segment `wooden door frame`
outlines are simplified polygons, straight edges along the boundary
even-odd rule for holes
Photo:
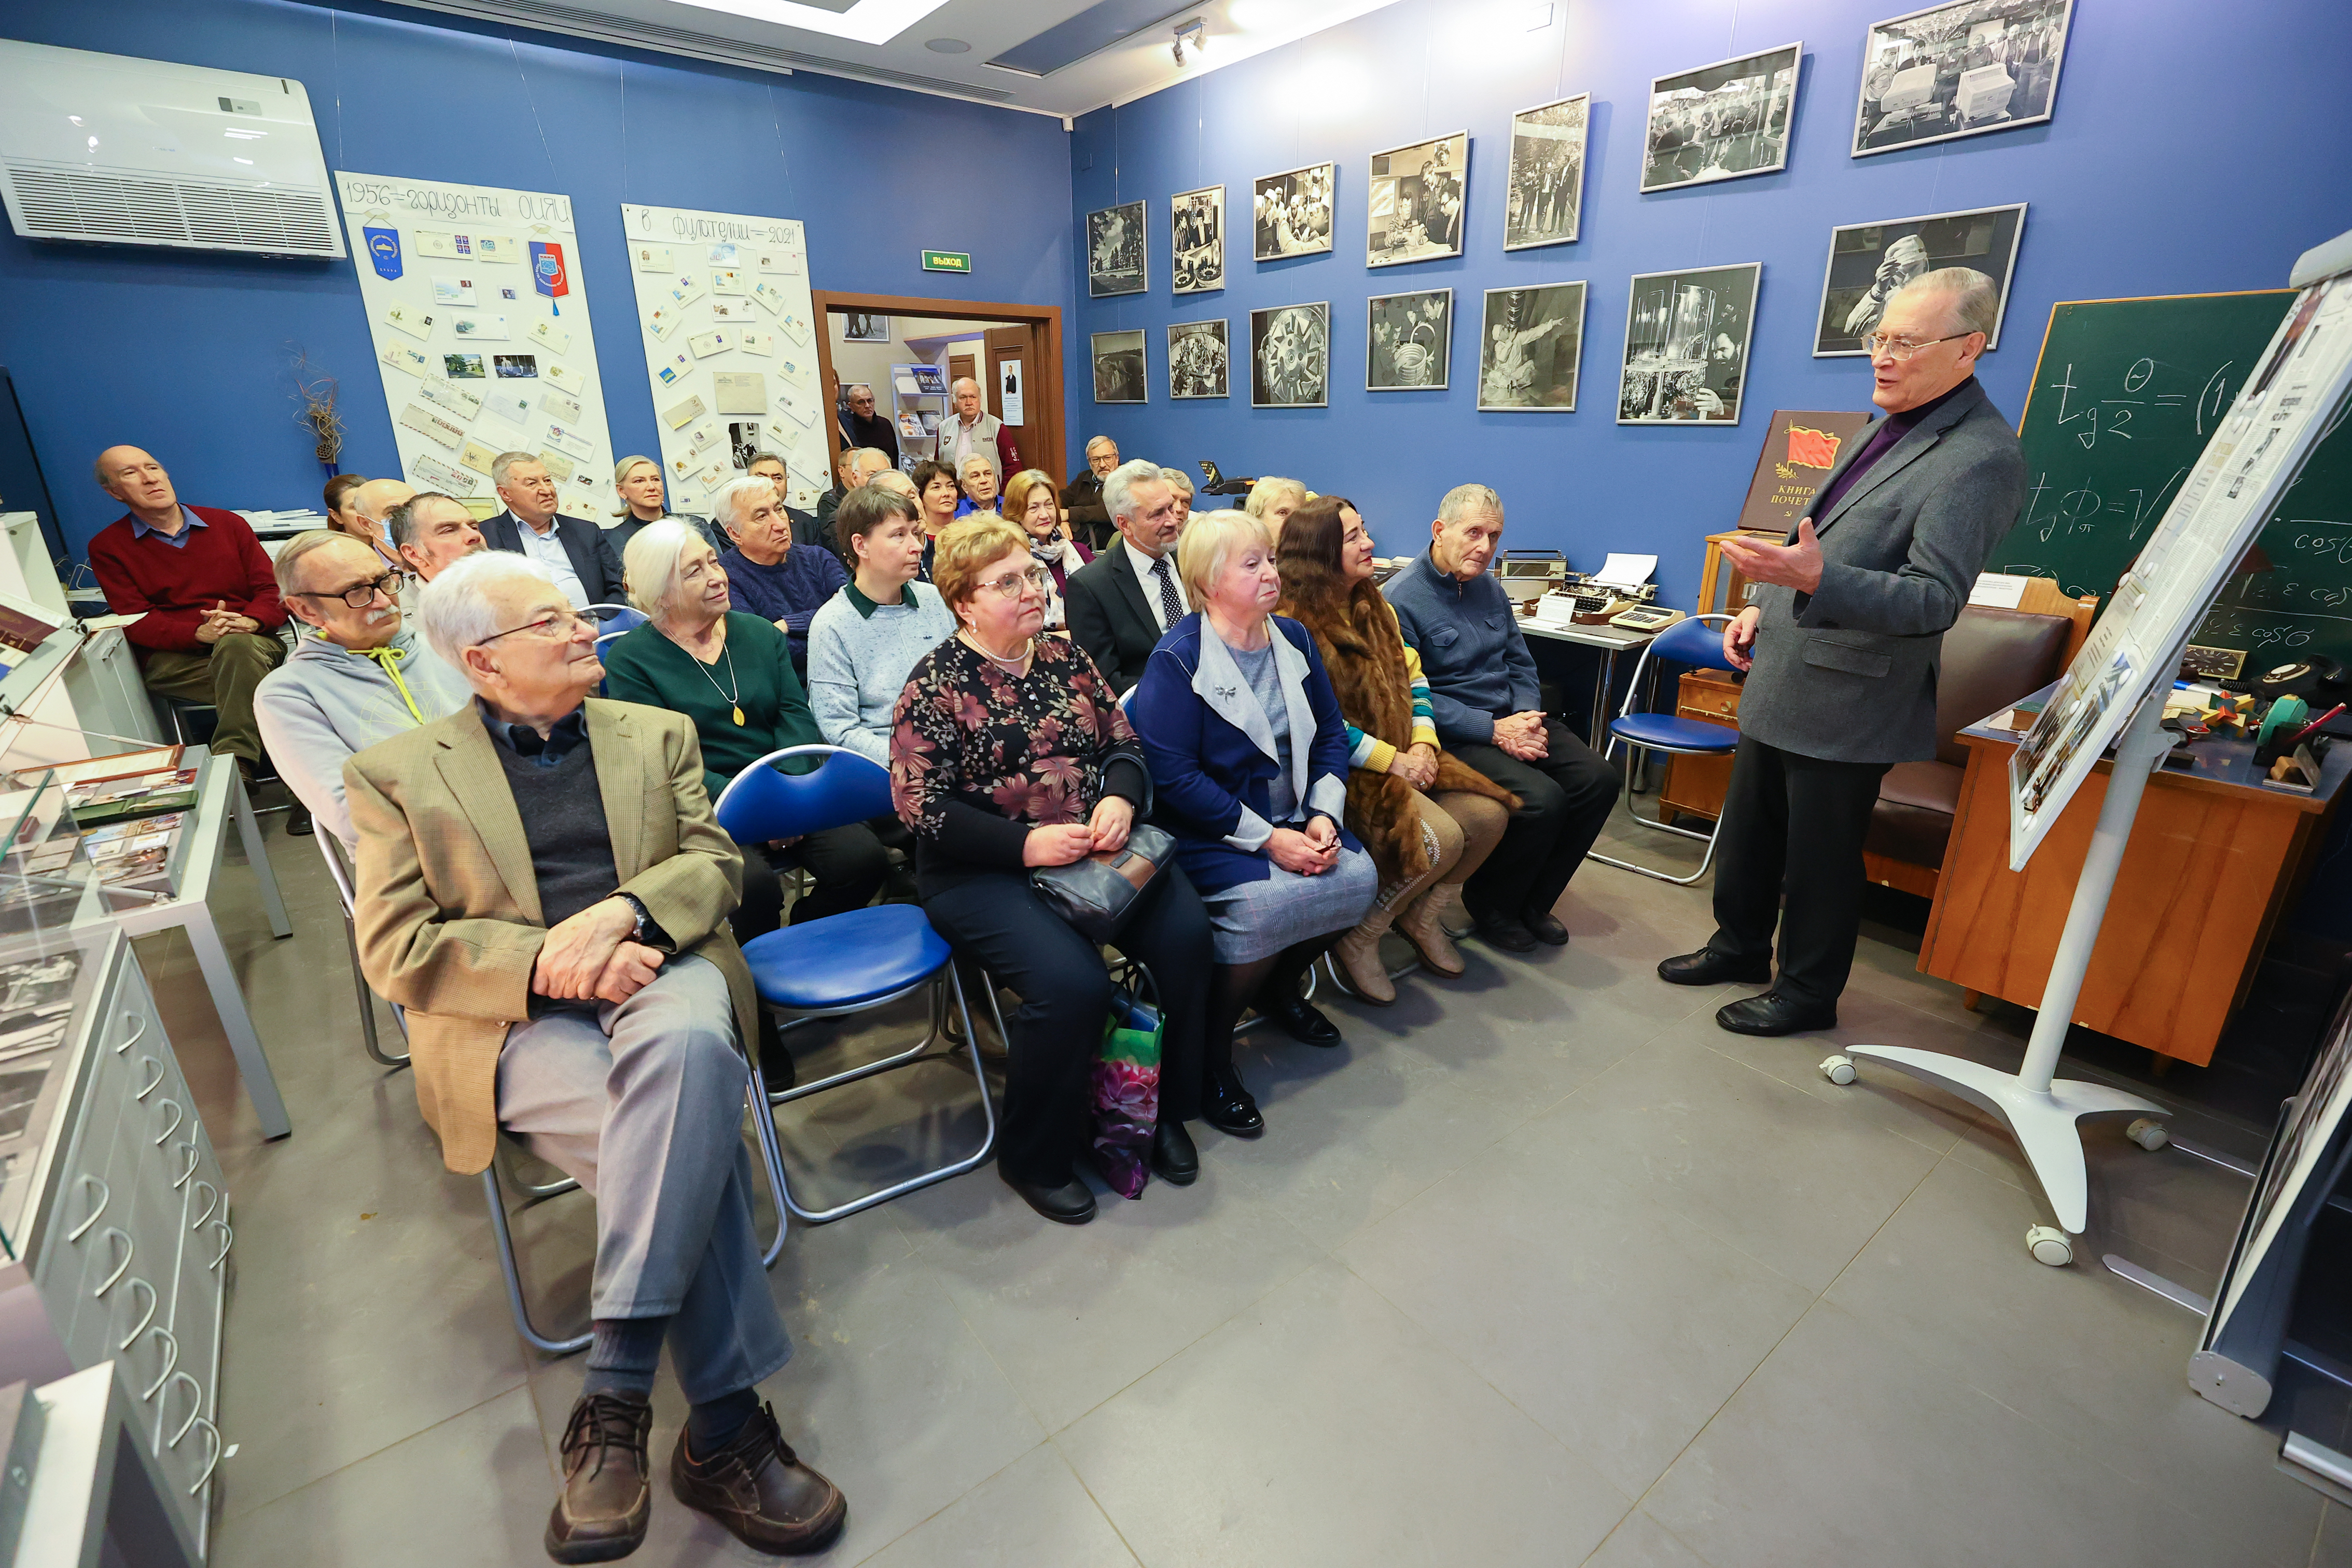
[[[994,302],[982,302],[812,289],[812,305],[822,324],[818,338],[821,382],[828,399],[828,487],[836,483],[841,438],[836,402],[839,383],[831,355],[831,315],[860,312],[948,320],[1027,324],[1038,329],[1040,360],[1038,411],[1024,424],[1040,431],[1039,449],[1030,455],[1034,465],[1047,470],[1058,488],[1065,472],[1065,415],[1062,382],[1063,343],[1062,312],[1058,307]]]

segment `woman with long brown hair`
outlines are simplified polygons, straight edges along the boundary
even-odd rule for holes
[[[1380,937],[1393,925],[1432,971],[1452,978],[1465,967],[1444,929],[1444,917],[1461,909],[1461,884],[1493,852],[1518,799],[1440,748],[1417,654],[1403,643],[1397,620],[1373,581],[1372,542],[1352,501],[1325,495],[1293,510],[1282,528],[1276,559],[1284,591],[1278,612],[1304,623],[1316,641],[1347,721],[1351,767],[1347,787],[1346,823],[1368,847],[1381,873],[1381,891],[1366,917],[1331,949],[1351,989],[1378,1005],[1394,1001],[1395,994],[1379,954]]]

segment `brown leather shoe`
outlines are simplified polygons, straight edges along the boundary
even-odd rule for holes
[[[652,1416],[648,1400],[623,1394],[585,1395],[575,1404],[561,1447],[565,1487],[551,1514],[544,1538],[549,1556],[562,1564],[612,1562],[629,1555],[644,1542],[651,1512],[647,1443]]]
[[[782,1435],[771,1405],[764,1402],[734,1440],[708,1458],[697,1458],[689,1453],[687,1436],[682,1430],[671,1466],[673,1490],[682,1503],[711,1515],[744,1543],[765,1553],[792,1555],[814,1552],[830,1544],[845,1524],[847,1504],[838,1487],[800,1461]]]

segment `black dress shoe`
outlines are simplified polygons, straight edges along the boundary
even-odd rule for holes
[[[1162,1120],[1156,1126],[1150,1154],[1150,1166],[1153,1172],[1171,1185],[1187,1186],[1195,1181],[1199,1174],[1199,1160],[1196,1146],[1180,1121]]]
[[[1490,915],[1478,917],[1475,935],[1489,946],[1507,952],[1523,953],[1532,951],[1538,944],[1537,937],[1518,917],[1509,915]]]
[[[1034,1209],[1043,1217],[1058,1223],[1076,1225],[1088,1222],[1096,1216],[1097,1205],[1092,1193],[1084,1181],[1075,1176],[1065,1185],[1050,1187],[1022,1181],[1008,1174],[1001,1163],[998,1167],[1001,1178]]]
[[[1522,912],[1521,922],[1538,942],[1555,946],[1565,946],[1571,939],[1568,927],[1549,911],[1531,908]]]
[[[1263,1133],[1265,1124],[1257,1105],[1234,1070],[1228,1068],[1211,1071],[1203,1093],[1202,1121],[1230,1135],[1253,1139]]]
[[[1341,1032],[1321,1011],[1304,999],[1292,996],[1275,1002],[1262,1000],[1258,1005],[1260,1012],[1296,1040],[1305,1044],[1320,1048],[1335,1048],[1342,1043]]]
[[[561,1448],[565,1486],[550,1516],[543,1541],[550,1557],[561,1563],[604,1563],[625,1557],[638,1548],[646,1535],[651,1510],[646,1447],[651,1421],[650,1401],[626,1394],[603,1393],[581,1396],[573,1408]]]
[[[1769,960],[1743,961],[1718,954],[1705,946],[1696,952],[1665,958],[1655,967],[1658,977],[1670,983],[1689,986],[1709,986],[1727,983],[1748,984],[1769,984],[1772,977]]]
[[[311,836],[314,832],[314,821],[310,812],[298,797],[290,800],[285,831],[290,836]]]
[[[681,1431],[671,1469],[673,1490],[679,1501],[712,1516],[747,1546],[771,1555],[796,1555],[820,1551],[838,1536],[846,1521],[846,1501],[837,1486],[802,1462],[782,1437],[771,1406],[763,1402],[735,1438],[709,1456],[698,1458],[690,1453],[687,1432]]]
[[[1776,991],[1768,992],[1729,1003],[1718,1010],[1716,1016],[1719,1026],[1731,1032],[1759,1036],[1781,1036],[1804,1030],[1833,1028],[1837,1022],[1834,1006],[1823,1007],[1790,998]]]

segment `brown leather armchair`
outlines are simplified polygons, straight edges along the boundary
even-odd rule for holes
[[[2061,674],[2077,622],[2067,615],[2037,613],[1970,605],[1944,636],[1937,685],[1938,753],[1934,760],[1896,764],[1885,776],[1865,844],[1865,872],[1872,882],[1933,898],[1954,819],[1969,753],[1957,733],[2049,684]]]

